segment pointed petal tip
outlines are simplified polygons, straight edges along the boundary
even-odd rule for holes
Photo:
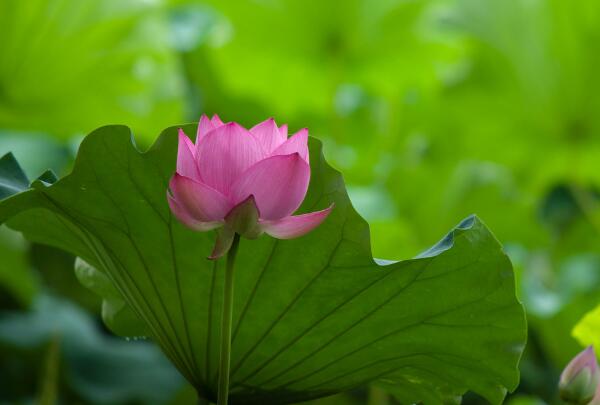
[[[178,133],[178,146],[176,166],[176,171],[179,173],[192,178],[197,178],[199,174],[196,166],[195,157],[196,149],[194,144],[191,140],[185,133],[182,128],[179,128]]]
[[[271,117],[255,125],[249,129],[250,133],[257,138],[261,144],[266,154],[268,154],[280,145],[285,141],[281,134],[281,129],[277,125],[274,118]]]
[[[256,239],[263,233],[259,224],[260,213],[253,194],[251,195],[231,209],[225,218],[226,225],[236,233],[248,239]]]
[[[213,261],[218,259],[222,257],[224,254],[219,255],[213,252],[212,254],[207,257],[207,260]]]
[[[271,236],[278,239],[293,239],[304,235],[312,231],[324,222],[331,212],[335,205],[333,202],[328,208],[322,210],[295,216],[290,216],[277,220],[269,220],[261,221],[262,230]]]
[[[253,203],[256,208],[258,211],[258,206],[256,206],[256,199],[254,195],[255,194],[250,194],[250,195],[231,209],[230,212],[239,207],[245,204],[248,204]]]
[[[596,356],[595,351],[593,345],[590,345],[587,347],[581,352],[576,357],[584,359],[590,363],[596,363]]]
[[[565,384],[576,376],[581,370],[585,368],[589,368],[593,373],[596,373],[598,369],[597,359],[594,351],[593,346],[589,346],[583,350],[574,357],[566,366],[563,370],[560,377],[561,384]]]
[[[304,130],[300,130],[294,134],[273,151],[271,155],[289,155],[295,153],[293,152],[299,153],[301,158],[309,164],[308,136],[308,132]]]
[[[178,132],[179,144],[180,147],[182,142],[189,147],[194,145],[190,138],[189,138],[185,132],[182,128],[178,128]],[[190,150],[193,151],[193,148]]]
[[[196,144],[199,144],[199,140],[205,136],[210,132],[224,125],[220,118],[215,113],[210,119],[206,113],[202,114],[198,123],[198,126],[196,138]]]
[[[226,226],[217,229],[217,237],[215,241],[215,244],[211,253],[207,258],[209,260],[216,260],[224,256],[228,252],[232,245],[235,234],[231,229]]]
[[[326,219],[335,207],[335,202],[332,202],[328,207],[320,211],[315,211],[318,213],[322,213],[323,215],[323,220]]]
[[[308,128],[304,127],[306,128],[302,128],[292,135],[292,137],[296,137],[303,138],[304,142],[307,143],[309,134],[309,132]]]
[[[240,208],[241,207],[246,204],[253,204],[258,212],[258,208],[254,194],[250,194],[249,196],[234,205],[225,216],[226,218],[232,214],[235,210]]]
[[[286,124],[282,124],[279,128],[279,135],[282,141],[283,141],[287,140],[288,136],[288,125]]]

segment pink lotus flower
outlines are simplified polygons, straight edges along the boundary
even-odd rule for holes
[[[307,129],[302,129],[288,139],[286,125],[278,127],[273,119],[269,119],[248,130],[234,122],[224,124],[216,114],[211,120],[204,114],[199,121],[195,145],[180,128],[176,174],[170,180],[167,196],[171,210],[180,221],[190,228],[201,232],[219,228],[217,241],[210,259],[218,258],[227,252],[236,233],[249,238],[256,238],[264,232],[278,239],[290,239],[306,234],[323,222],[330,212],[333,206],[323,210],[302,215],[292,216],[304,199],[309,185],[310,173]]]
[[[593,346],[589,346],[570,361],[561,374],[559,384],[559,392],[562,399],[568,403],[579,404],[587,404],[593,399],[600,384],[600,375],[597,361]]]

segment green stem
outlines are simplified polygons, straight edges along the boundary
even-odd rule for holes
[[[41,389],[39,394],[38,403],[41,405],[53,405],[57,403],[58,391],[58,384],[60,364],[60,336],[56,335],[52,339],[45,357]]]
[[[389,396],[383,389],[373,385],[369,385],[369,390],[368,405],[390,405]]]
[[[234,264],[239,244],[240,236],[236,233],[230,249],[227,254],[225,279],[223,299],[223,306],[221,328],[221,339],[220,362],[219,376],[218,397],[218,405],[227,405],[228,401],[230,364],[231,346],[232,321],[234,290]]]

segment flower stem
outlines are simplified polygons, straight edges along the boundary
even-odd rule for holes
[[[370,385],[369,389],[368,400],[368,405],[390,405],[390,400],[389,395],[383,389],[373,385]]]
[[[230,364],[231,346],[232,320],[234,291],[234,264],[239,244],[240,236],[236,233],[230,249],[227,254],[225,279],[223,299],[223,307],[221,323],[221,337],[220,360],[219,376],[218,397],[218,405],[227,405],[228,401]]]

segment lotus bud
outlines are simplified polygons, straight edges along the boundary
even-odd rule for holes
[[[600,375],[596,358],[593,346],[590,346],[573,358],[565,368],[561,375],[559,383],[559,393],[561,398],[569,404],[585,405],[591,402],[600,384]]]

